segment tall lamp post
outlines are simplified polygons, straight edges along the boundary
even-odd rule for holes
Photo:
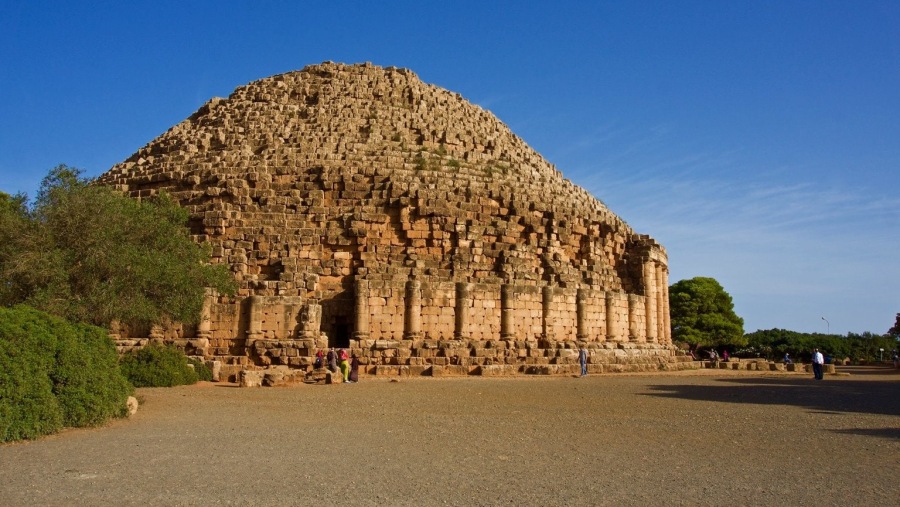
[[[825,321],[827,326],[827,334],[830,334],[830,323],[825,317],[821,317],[821,319]]]

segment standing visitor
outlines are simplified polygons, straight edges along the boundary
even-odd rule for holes
[[[328,370],[334,373],[337,371],[336,356],[334,349],[329,348],[327,355],[327,360]]]
[[[581,368],[581,377],[587,376],[587,352],[585,348],[581,347],[579,351],[579,361]]]
[[[359,378],[359,360],[354,352],[351,359],[350,367],[349,380],[347,380],[351,383],[357,383]]]
[[[349,379],[349,369],[350,371],[349,358],[346,349],[340,349],[340,369],[343,376],[343,381],[346,383]]]
[[[815,380],[823,380],[823,371],[824,357],[822,353],[816,348],[813,353],[812,359],[814,376]]]
[[[718,367],[719,360],[719,356],[717,351],[713,348],[714,349],[710,349],[709,354],[710,360],[713,365],[714,369]]]

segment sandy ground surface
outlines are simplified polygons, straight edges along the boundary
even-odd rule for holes
[[[216,384],[138,391],[143,403],[137,416],[99,428],[71,430],[41,440],[0,446],[0,505],[10,505],[527,505],[896,505],[900,483],[900,372],[856,369],[848,376],[830,376],[818,383],[806,375],[706,370],[652,375],[607,375],[583,377],[429,378],[392,382],[384,378],[367,378],[355,385],[242,388]]]

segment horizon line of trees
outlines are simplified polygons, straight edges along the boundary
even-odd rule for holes
[[[741,357],[762,357],[772,360],[782,359],[786,353],[796,360],[809,361],[813,349],[817,348],[824,354],[838,360],[849,359],[855,362],[873,362],[891,359],[892,353],[898,346],[897,337],[888,333],[881,335],[869,332],[857,333],[850,332],[845,335],[797,332],[784,329],[758,330],[746,335],[747,345],[734,351],[735,355]]]
[[[897,313],[895,325],[882,335],[870,332],[849,333],[845,336],[835,334],[805,333],[782,329],[758,330],[752,333],[745,333],[742,319],[735,314],[732,298],[715,279],[707,277],[697,277],[679,281],[670,286],[670,309],[673,341],[693,351],[715,349],[721,352],[727,350],[733,355],[741,357],[764,357],[768,359],[781,359],[786,353],[799,360],[808,360],[815,347],[825,354],[840,359],[848,358],[854,361],[870,361],[890,360],[900,338],[900,313]]]

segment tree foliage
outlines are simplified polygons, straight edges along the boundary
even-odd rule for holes
[[[887,331],[887,334],[896,338],[900,338],[900,313],[897,313],[894,325]]]
[[[686,342],[696,346],[744,346],[743,319],[735,314],[731,297],[715,279],[706,277],[696,277],[688,280],[681,280],[670,287],[670,309],[673,340]]]
[[[64,426],[77,427],[101,424],[110,418],[123,416],[126,412],[126,400],[133,390],[119,368],[116,350],[106,331],[98,327],[82,324],[74,325],[23,305],[12,308],[0,308],[0,442],[34,438],[57,431]]]
[[[131,199],[107,187],[93,185],[75,169],[62,165],[52,169],[43,181],[33,207],[28,209],[22,196],[0,195],[0,279],[0,305],[23,303],[76,322],[106,325],[115,320],[131,324],[145,325],[167,319],[193,324],[198,320],[206,286],[227,294],[234,292],[235,284],[224,265],[209,265],[209,250],[191,240],[187,226],[188,214],[165,195],[148,200]]]
[[[809,361],[813,349],[817,348],[825,354],[840,359],[848,358],[859,362],[874,361],[890,357],[890,351],[897,347],[896,339],[889,335],[878,335],[868,332],[860,333],[849,333],[845,336],[816,333],[803,333],[781,329],[772,329],[768,330],[759,330],[746,335],[747,347],[737,354],[743,355],[764,357],[768,359],[780,359],[787,352],[796,360]]]

